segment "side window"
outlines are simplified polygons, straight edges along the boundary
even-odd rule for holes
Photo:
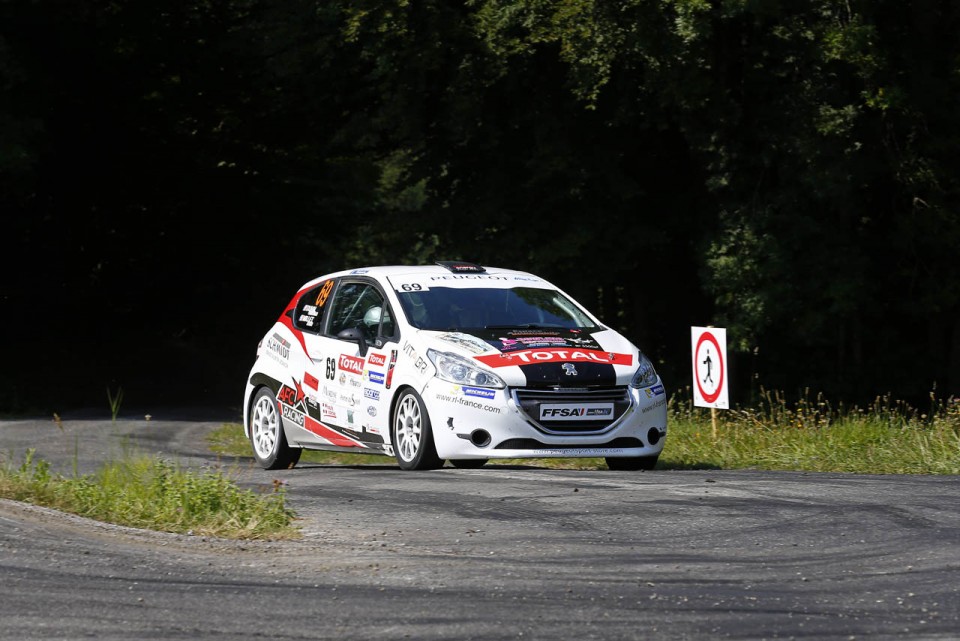
[[[396,326],[392,318],[392,314],[389,305],[384,304],[380,327],[378,335],[379,336],[386,339],[393,339],[397,337]]]
[[[334,280],[329,279],[304,293],[300,298],[294,310],[293,323],[295,327],[301,330],[318,334],[322,328],[323,313],[334,286]]]
[[[335,336],[345,329],[357,328],[364,332],[367,338],[372,341],[378,334],[378,329],[382,319],[384,302],[383,298],[375,287],[366,283],[343,283],[333,298],[328,334]]]

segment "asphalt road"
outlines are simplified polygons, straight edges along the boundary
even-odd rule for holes
[[[28,446],[65,474],[88,472],[104,459],[132,450],[159,453],[188,465],[220,465],[248,487],[270,487],[275,479],[285,481],[305,537],[293,542],[240,543],[119,528],[8,501],[0,501],[0,638],[7,639],[374,639],[960,639],[960,478],[722,471],[557,471],[523,465],[411,473],[392,466],[301,466],[281,474],[254,469],[250,459],[219,461],[207,451],[203,436],[220,422],[155,420],[65,420],[61,429],[48,420],[0,422],[0,457],[18,462]]]

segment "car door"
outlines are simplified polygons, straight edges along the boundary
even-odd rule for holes
[[[292,421],[300,430],[296,430],[298,443],[328,444],[330,440],[325,437],[320,427],[323,404],[323,382],[327,365],[324,355],[324,329],[332,293],[337,285],[336,279],[326,279],[302,293],[292,311],[292,325],[301,339],[304,352],[300,362],[292,363],[290,381],[284,381],[278,396],[288,424]]]
[[[381,289],[371,279],[342,279],[335,289],[329,307],[324,334],[318,342],[319,354],[324,360],[324,379],[322,383],[321,405],[323,425],[357,442],[358,446],[382,449],[389,420],[389,408],[388,371],[391,361],[396,359],[397,332],[392,311]]]

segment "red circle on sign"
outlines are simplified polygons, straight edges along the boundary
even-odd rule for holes
[[[700,346],[705,340],[711,342],[715,347],[719,364],[718,369],[719,373],[718,378],[718,383],[715,390],[712,394],[707,394],[701,385],[698,373],[696,379],[697,386],[700,393],[706,403],[712,403],[716,401],[719,396],[723,386],[724,370],[723,358],[718,341],[710,332],[704,332],[699,339],[694,354],[694,372],[697,372],[697,363]]]

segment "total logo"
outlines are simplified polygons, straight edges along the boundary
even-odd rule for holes
[[[632,365],[634,357],[630,354],[624,354],[587,349],[529,349],[520,351],[488,355],[474,356],[475,359],[493,368],[515,365],[524,365],[536,363],[567,362],[587,362],[620,365]]]
[[[374,353],[370,353],[368,357],[368,363],[373,366],[382,367],[386,365],[386,356],[383,354]]]
[[[341,354],[339,360],[338,365],[340,369],[356,374],[362,375],[364,367],[364,361],[362,358]]]

